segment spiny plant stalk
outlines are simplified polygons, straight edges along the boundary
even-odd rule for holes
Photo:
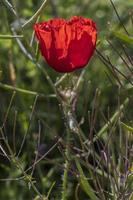
[[[69,152],[70,154],[69,146],[70,136],[70,132],[67,128],[67,133],[66,144],[66,148],[65,153],[66,159],[64,165],[64,170],[62,178],[62,195],[61,200],[67,200],[68,188],[68,177],[69,163],[69,155],[70,157]]]

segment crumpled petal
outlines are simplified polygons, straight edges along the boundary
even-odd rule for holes
[[[43,56],[49,65],[57,71],[60,72],[71,72],[77,69],[85,67],[89,61],[93,54],[95,49],[97,36],[97,32],[95,23],[90,19],[84,18],[79,16],[75,16],[70,19],[71,20],[58,19],[54,19],[44,22],[35,24],[34,27],[35,33],[40,45],[40,49]]]

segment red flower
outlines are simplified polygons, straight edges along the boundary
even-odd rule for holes
[[[95,23],[90,19],[85,18],[76,16],[75,16],[70,19],[71,20],[59,19],[54,19],[40,23],[35,24],[34,27],[35,33],[39,41],[41,53],[45,58],[48,64],[57,71],[60,72],[70,72],[80,68],[83,68],[89,61],[95,49],[96,43],[97,34],[96,27]]]

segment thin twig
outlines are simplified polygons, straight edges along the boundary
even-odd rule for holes
[[[118,55],[118,57],[119,55],[125,65],[131,73],[133,76],[133,71],[132,70],[127,62],[121,54],[117,49],[117,47],[116,49],[110,40],[107,40],[107,41],[113,49],[115,52],[116,50],[116,52]]]
[[[116,117],[117,119],[118,117],[125,107],[125,105],[126,107],[129,102],[129,98],[126,98],[125,100],[120,106],[119,110],[115,112],[111,118],[102,128],[97,134],[97,136],[93,139],[95,140],[103,135],[107,130],[110,126],[110,124],[111,124],[115,121]]]
[[[32,110],[30,116],[28,127],[26,132],[23,138],[19,151],[17,155],[18,158],[20,154],[24,145],[27,135],[29,131],[31,125],[31,121],[33,116],[34,111],[38,98],[38,94],[35,98],[32,108]]]
[[[15,15],[16,18],[17,16],[17,14],[14,8],[11,3],[7,0],[2,0],[3,4]]]
[[[10,161],[10,158],[9,157],[1,145],[0,144],[0,149],[3,153],[6,158]]]
[[[32,177],[35,169],[36,163],[36,162],[38,158],[39,152],[38,151],[40,143],[41,131],[41,126],[40,121],[38,122],[39,124],[38,137],[37,148],[34,162],[33,167],[31,174]]]
[[[27,22],[22,25],[22,28],[26,27],[26,26],[31,24],[32,22],[36,20],[43,10],[46,5],[47,0],[44,0],[44,1],[40,7],[37,11]]]
[[[122,21],[121,20],[121,19],[115,6],[112,0],[110,0],[111,3],[118,18],[120,22],[120,23],[128,36],[129,36],[129,34]]]
[[[96,51],[96,52],[99,58],[110,71],[121,87],[122,85],[121,81],[120,81],[118,76],[114,70],[114,69],[111,64],[111,67],[110,64],[108,61],[101,53],[97,48]]]
[[[16,153],[16,127],[17,115],[17,111],[15,111],[14,117],[13,130],[13,149],[15,155]]]
[[[3,123],[1,127],[2,129],[4,127],[6,122],[11,108],[14,98],[16,94],[16,92],[14,91],[11,98],[7,111],[4,118]]]
[[[49,153],[55,149],[55,146],[56,148],[58,144],[60,139],[46,152],[43,156],[42,156],[32,165],[27,169],[24,171],[27,172],[37,165],[40,161],[44,159]]]

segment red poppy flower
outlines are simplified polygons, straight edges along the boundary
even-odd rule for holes
[[[49,65],[57,71],[60,72],[71,72],[77,69],[82,68],[88,63],[95,49],[96,43],[97,34],[96,27],[95,23],[90,19],[84,18],[79,16],[75,16],[70,19],[71,20],[59,19],[54,19],[40,23],[35,24],[34,27],[35,33],[39,41],[40,47],[41,52],[44,57]]]

